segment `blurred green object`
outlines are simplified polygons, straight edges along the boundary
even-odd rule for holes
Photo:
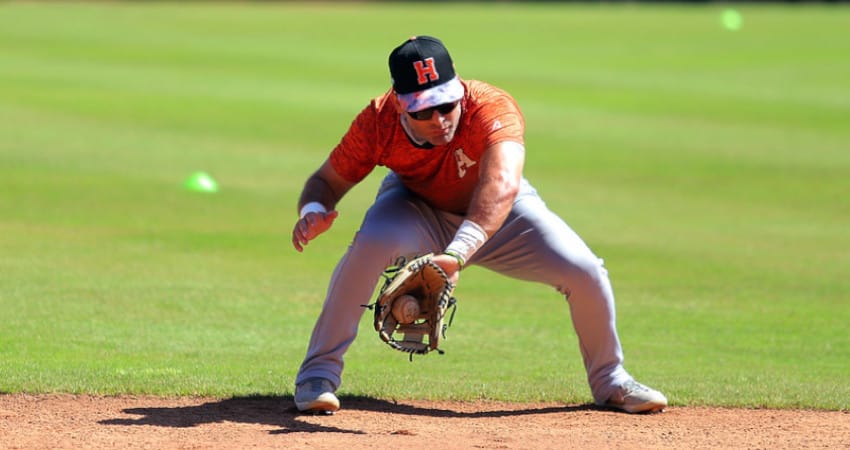
[[[724,27],[728,30],[732,31],[736,31],[740,29],[743,23],[743,19],[741,14],[737,10],[731,9],[725,9],[722,14],[722,23]]]
[[[184,182],[184,186],[187,190],[205,193],[214,193],[218,192],[218,184],[210,175],[205,172],[195,172]]]

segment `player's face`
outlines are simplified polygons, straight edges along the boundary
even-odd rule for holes
[[[444,145],[448,143],[453,139],[459,123],[462,109],[459,101],[457,102],[441,105],[421,111],[412,113],[408,112],[409,120],[407,122],[414,133],[420,138],[424,139],[434,145]]]

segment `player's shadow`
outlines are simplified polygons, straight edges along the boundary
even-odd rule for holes
[[[225,422],[259,424],[275,427],[270,433],[279,434],[306,432],[326,432],[364,434],[364,431],[343,429],[333,425],[333,420],[329,420],[324,424],[309,423],[299,419],[304,416],[298,412],[293,405],[293,396],[259,396],[237,397],[209,402],[195,406],[130,408],[122,410],[124,414],[141,416],[134,418],[116,418],[99,421],[103,425],[132,426],[153,426],[179,428],[189,428],[204,424]],[[597,410],[594,405],[539,407],[530,407],[526,409],[497,410],[472,412],[461,412],[448,409],[421,407],[406,404],[360,396],[341,396],[340,400],[344,409],[409,415],[454,418],[464,418],[501,417]]]

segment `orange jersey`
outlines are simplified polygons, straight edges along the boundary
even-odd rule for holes
[[[524,120],[517,104],[509,94],[484,82],[464,80],[465,94],[461,101],[462,115],[453,140],[447,144],[430,148],[418,147],[409,140],[401,124],[400,117],[391,100],[392,90],[374,99],[359,114],[330,156],[330,163],[343,178],[354,183],[361,181],[377,166],[387,167],[398,175],[406,187],[437,209],[460,214],[465,213],[479,180],[480,161],[486,149],[500,142],[511,141],[523,144]]]

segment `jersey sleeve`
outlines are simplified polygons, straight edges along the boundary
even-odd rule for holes
[[[501,142],[510,141],[524,145],[524,119],[518,106],[511,96],[499,89],[491,89],[482,95],[480,106],[474,113],[472,119],[478,124],[474,128],[477,134],[476,139],[480,139],[486,148]]]
[[[351,182],[356,183],[361,181],[374,169],[378,162],[376,149],[377,137],[377,128],[376,123],[377,111],[374,100],[357,115],[337,146],[332,151],[329,158],[331,164],[341,177]]]

